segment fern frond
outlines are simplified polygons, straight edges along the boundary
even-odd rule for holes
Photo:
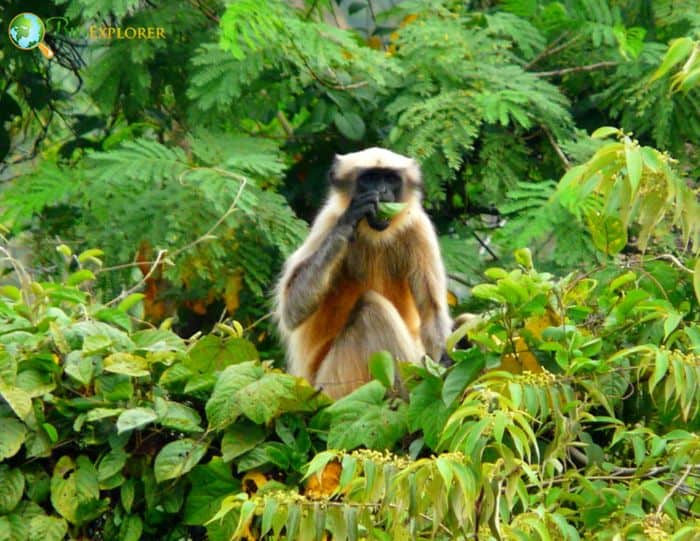
[[[12,184],[0,193],[0,202],[2,202],[3,210],[0,216],[3,222],[16,230],[26,225],[33,215],[40,213],[44,208],[67,202],[80,188],[82,175],[78,172],[62,168],[58,164],[46,161],[41,163],[33,172],[16,178]]]
[[[97,180],[109,183],[118,182],[118,178],[123,177],[138,178],[146,182],[156,182],[163,178],[179,178],[189,167],[187,158],[183,150],[177,147],[168,147],[157,142],[143,138],[123,143],[120,148],[105,152],[96,152],[89,156],[88,163],[93,166],[89,171]]]
[[[545,38],[535,26],[523,18],[510,13],[498,12],[497,13],[486,15],[486,20],[491,34],[498,37],[504,37],[510,40],[521,51],[524,58],[529,60],[544,49],[546,42]]]
[[[265,68],[264,53],[250,51],[243,59],[236,59],[229,51],[221,49],[217,44],[205,44],[196,51],[192,59],[191,75],[187,92],[187,97],[192,100],[197,109],[204,112],[213,111],[222,112],[231,106],[235,99],[241,96],[246,86],[259,77]]]

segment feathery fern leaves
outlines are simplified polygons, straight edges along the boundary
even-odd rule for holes
[[[68,202],[72,196],[82,188],[82,176],[80,172],[61,167],[55,163],[46,161],[29,174],[20,177],[2,192],[3,210],[1,216],[3,222],[11,226],[13,230],[18,230],[27,225],[34,215],[38,214],[46,207]]]

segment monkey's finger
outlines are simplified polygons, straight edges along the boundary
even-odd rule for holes
[[[378,191],[371,191],[365,192],[356,196],[353,200],[353,204],[361,205],[367,202],[374,202],[378,203],[380,198]]]
[[[374,201],[369,202],[364,204],[357,210],[361,210],[361,216],[376,216],[378,209],[378,203]]]

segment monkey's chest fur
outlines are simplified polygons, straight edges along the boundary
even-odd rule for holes
[[[362,296],[371,290],[385,298],[394,306],[416,343],[420,345],[420,316],[410,286],[410,278],[417,255],[413,249],[409,230],[401,234],[393,237],[391,243],[381,243],[357,239],[350,243],[347,253],[332,276],[329,290],[321,300],[318,309],[303,325],[304,342],[314,350],[308,352],[312,359],[312,366],[317,367],[328,352],[339,335],[350,325],[360,308]],[[381,329],[376,330],[381,335]]]

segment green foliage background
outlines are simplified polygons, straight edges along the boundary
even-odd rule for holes
[[[21,4],[47,21],[52,60],[13,47],[4,33],[1,39],[0,218],[4,226],[2,302],[0,308],[0,540],[249,538],[332,539],[693,539],[700,535],[698,405],[700,386],[698,144],[700,140],[700,17],[694,0],[584,0],[261,2],[64,0]],[[417,157],[425,174],[425,204],[438,229],[455,301],[454,312],[475,311],[449,340],[454,367],[403,367],[408,397],[391,390],[393,362],[381,355],[371,361],[375,380],[334,405],[305,383],[279,371],[282,355],[267,318],[271,285],[285,257],[300,243],[323,197],[331,156],[376,144]],[[165,40],[88,40],[91,27],[162,27]],[[302,493],[306,479],[321,479],[328,464],[343,465],[332,494]],[[1,3],[0,16],[4,28],[21,8]],[[266,485],[247,471],[264,472]]]

